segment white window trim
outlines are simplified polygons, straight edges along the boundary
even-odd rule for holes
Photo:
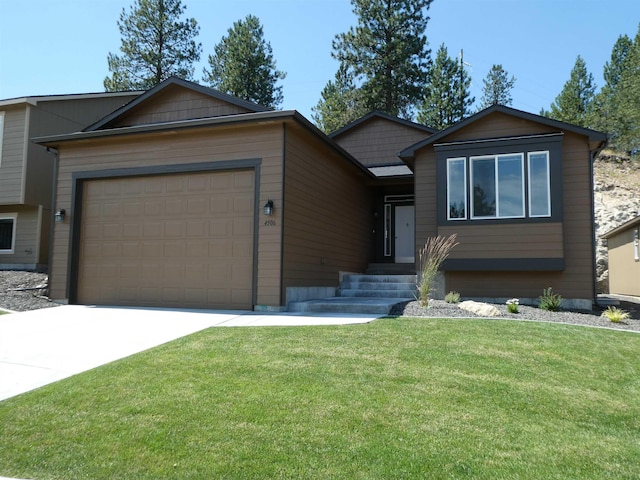
[[[634,238],[633,244],[634,248],[634,261],[640,261],[640,227],[636,227],[633,232]]]
[[[15,247],[17,227],[17,221],[18,213],[0,213],[0,220],[4,220],[9,219],[13,220],[13,224],[11,245],[11,249],[0,249],[0,255],[5,254],[15,254]]]
[[[550,162],[549,160],[550,156],[549,151],[533,151],[527,153],[528,194],[528,200],[529,218],[546,218],[551,217],[552,213],[550,177]],[[531,155],[546,154],[546,168],[547,176],[546,180],[547,186],[547,214],[541,215],[536,215],[532,214],[532,207],[531,202],[532,198],[531,187]]]
[[[468,195],[467,174],[467,161],[466,157],[454,157],[452,158],[447,158],[447,220],[454,221],[467,220],[468,216],[467,193]],[[450,177],[449,170],[450,162],[455,161],[460,161],[461,159],[463,163],[464,175],[463,174],[464,182],[464,209],[465,213],[463,217],[456,217],[454,218],[450,217],[450,196],[451,190],[449,182]]]
[[[5,117],[5,112],[1,110],[0,115],[0,167],[2,164],[2,160],[3,154],[2,156],[3,150],[3,144]]]

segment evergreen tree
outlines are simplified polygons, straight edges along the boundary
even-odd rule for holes
[[[497,104],[504,105],[511,105],[512,101],[511,90],[513,89],[516,79],[513,75],[509,79],[508,71],[504,70],[501,64],[494,64],[484,80],[483,95],[481,99],[481,109]]]
[[[361,96],[362,91],[356,88],[353,79],[345,66],[341,65],[333,81],[329,81],[321,92],[321,99],[313,109],[312,117],[318,127],[324,132],[328,134],[342,127],[368,113]]]
[[[194,70],[193,64],[200,59],[201,44],[194,41],[200,30],[194,18],[180,20],[186,9],[180,0],[136,0],[128,13],[123,9],[117,22],[121,37],[120,55],[109,53],[107,58],[110,75],[103,80],[106,91],[147,90],[173,75],[191,80]]]
[[[570,75],[570,79],[565,83],[562,90],[551,105],[551,111],[542,111],[545,115],[558,120],[585,127],[588,126],[591,114],[590,111],[594,97],[595,87],[593,76],[587,70],[586,64],[582,57],[578,56]]]
[[[263,29],[258,18],[249,14],[245,19],[235,22],[228,32],[214,48],[214,54],[208,57],[210,71],[205,68],[203,81],[216,89],[235,96],[267,107],[274,108],[280,105],[283,100],[282,86],[276,86],[277,80],[285,78],[286,74],[276,69],[276,63],[273,57],[271,45],[264,40]]]
[[[412,118],[415,107],[421,98],[427,75],[430,51],[427,47],[426,29],[429,18],[426,14],[432,0],[351,0],[358,24],[347,32],[337,35],[333,42],[333,55],[361,87],[363,100],[368,110],[380,110],[392,115]]]
[[[449,57],[447,49],[443,42],[438,50],[434,61],[429,72],[425,96],[417,117],[418,122],[436,129],[443,129],[461,120],[470,114],[470,109],[476,98],[470,96],[470,89],[471,79],[464,69],[463,65]]]
[[[615,127],[613,139],[615,147],[635,156],[640,156],[640,25],[623,63],[613,100],[613,107],[615,122]]]

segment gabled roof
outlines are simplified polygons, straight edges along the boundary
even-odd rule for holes
[[[463,128],[484,118],[494,113],[499,112],[518,118],[534,122],[564,131],[570,132],[588,137],[590,142],[594,142],[598,144],[601,149],[608,138],[607,134],[568,123],[533,114],[502,105],[493,105],[437,133],[426,139],[411,146],[400,152],[399,156],[404,159],[412,159],[417,151],[429,145],[431,145]]]
[[[374,118],[379,118],[420,130],[429,133],[434,133],[438,131],[424,125],[390,115],[380,111],[372,111],[366,115],[329,134],[329,137],[334,138]]]
[[[238,106],[253,112],[259,112],[270,111],[271,109],[259,105],[227,94],[212,88],[206,87],[193,82],[182,79],[178,77],[170,77],[120,108],[93,124],[84,129],[84,131],[95,131],[100,129],[129,112],[155,95],[159,92],[171,86],[177,85],[197,92],[221,101]]]
[[[620,233],[640,225],[640,216],[637,216],[617,227],[602,235],[601,234],[601,238],[607,239],[612,237]]]
[[[29,96],[12,98],[0,100],[0,107],[13,106],[13,105],[28,104],[35,106],[41,102],[61,101],[72,100],[94,99],[99,98],[139,95],[144,91],[126,91],[124,92],[106,92],[94,93],[72,94],[49,95]]]

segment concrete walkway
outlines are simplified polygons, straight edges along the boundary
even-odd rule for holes
[[[288,313],[268,314],[244,311],[214,311],[72,306],[63,306],[0,316],[0,401],[93,368],[210,327],[245,327],[329,325],[338,325],[367,323],[375,319],[376,315]]]

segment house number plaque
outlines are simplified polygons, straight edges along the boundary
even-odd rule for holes
[[[276,226],[276,220],[271,220],[271,219],[269,220],[265,220],[264,225],[265,226]]]

